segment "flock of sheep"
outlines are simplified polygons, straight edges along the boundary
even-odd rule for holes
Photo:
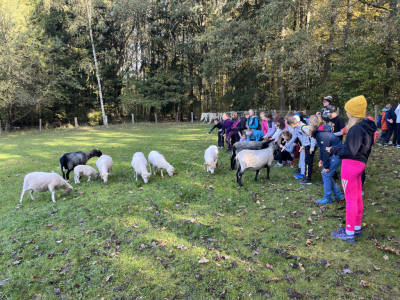
[[[49,190],[52,195],[52,201],[55,202],[55,191],[62,189],[68,196],[74,188],[68,183],[70,171],[74,171],[74,179],[75,183],[80,183],[79,179],[83,176],[87,176],[89,182],[91,177],[97,178],[100,175],[105,184],[107,183],[109,174],[112,170],[113,164],[112,158],[108,155],[102,154],[101,150],[95,149],[87,152],[75,152],[63,154],[60,159],[60,166],[63,177],[55,173],[37,172],[30,173],[25,176],[20,202],[21,202],[26,191],[30,191],[31,197],[34,201],[33,192],[45,192]],[[267,176],[269,180],[270,167],[274,159],[274,151],[278,149],[277,144],[271,141],[238,142],[233,145],[231,161],[231,168],[233,171],[237,162],[236,180],[240,187],[242,184],[242,176],[246,169],[256,171],[255,182],[260,170],[265,167],[268,171]],[[161,170],[162,178],[164,168],[171,177],[175,170],[173,166],[166,161],[165,157],[156,151],[151,151],[148,156],[148,162],[142,152],[136,152],[133,156],[131,164],[134,170],[134,175],[137,182],[139,174],[146,184],[151,176],[152,168],[155,176],[157,169]],[[213,145],[205,149],[204,158],[205,162],[203,168],[213,174],[218,165],[218,148]],[[98,173],[93,167],[86,165],[87,161],[91,158],[96,156],[100,158],[96,162]],[[147,171],[147,166],[150,166],[150,172]]]

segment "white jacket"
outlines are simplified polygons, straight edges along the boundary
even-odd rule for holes
[[[400,123],[400,103],[396,109],[395,108],[395,113],[397,117],[396,118],[396,123]]]

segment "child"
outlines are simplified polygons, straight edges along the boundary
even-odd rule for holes
[[[251,129],[256,130],[258,129],[259,125],[258,117],[256,115],[255,117],[254,110],[252,109],[250,109],[248,113],[249,113],[249,117],[246,124],[247,128]]]
[[[231,129],[231,127],[232,123],[230,119],[225,112],[224,114],[223,112],[222,119],[223,119],[222,123],[222,127],[223,128],[219,129],[219,134],[222,134],[223,136],[228,135]],[[228,152],[230,149],[229,140],[228,139],[227,144]],[[222,147],[220,148],[224,148],[224,142],[222,142]]]
[[[331,234],[334,237],[352,243],[356,243],[355,236],[360,237],[362,234],[361,223],[362,225],[363,206],[361,176],[365,169],[371,150],[374,138],[374,134],[377,128],[374,122],[365,117],[367,102],[364,96],[358,96],[348,101],[345,106],[349,122],[346,128],[347,135],[344,144],[339,147],[326,148],[327,152],[337,156],[342,160],[342,172],[341,170],[342,185],[345,193],[346,205],[346,230],[341,229]]]
[[[239,132],[242,133],[244,129],[245,130],[247,121],[250,117],[250,115],[248,111],[245,111],[242,117],[240,117],[239,122],[234,130],[235,130],[234,139],[234,141],[232,141],[232,145],[236,142],[240,140],[242,138],[239,136]]]
[[[279,167],[283,166],[283,162],[287,162],[289,165],[292,160],[294,156],[293,152],[294,148],[293,145],[289,147],[288,147],[283,151],[278,151],[278,155],[275,155],[273,159],[278,160],[278,163],[273,166]],[[292,136],[292,134],[288,131],[286,130],[282,132],[282,136],[283,140],[280,146],[281,150],[284,147],[287,142],[291,140]]]
[[[278,116],[275,120],[274,124],[275,126],[275,131],[273,135],[268,139],[273,140],[276,142],[278,141],[281,134],[285,129],[285,121],[282,117]],[[292,134],[291,135],[292,137]]]
[[[377,123],[377,127],[382,129],[381,134],[378,140],[377,141],[377,145],[378,145],[382,146],[386,137],[389,128],[386,120],[385,118],[386,114],[386,113],[391,107],[390,103],[389,105],[388,103],[385,108],[382,109],[382,113],[379,118]],[[381,142],[383,143],[380,143]]]
[[[315,138],[307,136],[309,130],[309,126],[302,123],[297,118],[293,117],[288,118],[287,123],[289,126],[295,130],[292,139],[283,147],[281,151],[283,151],[288,147],[292,145],[296,140],[298,138],[302,145],[300,152],[304,151],[304,163],[300,160],[301,166],[300,164],[301,173],[295,176],[296,179],[300,179],[299,183],[304,184],[311,184],[312,171],[313,165],[314,156]]]
[[[344,200],[344,196],[340,192],[333,178],[334,174],[341,164],[341,160],[338,156],[327,154],[326,147],[334,146],[340,147],[342,144],[339,138],[332,131],[332,127],[330,124],[324,125],[324,120],[319,116],[314,115],[310,117],[310,128],[308,132],[308,136],[312,134],[315,138],[317,144],[320,148],[319,167],[324,167],[321,174],[323,179],[324,191],[324,197],[316,202],[320,204],[330,204],[334,199],[339,201]],[[334,197],[332,200],[332,194],[333,193]]]
[[[222,131],[218,131],[218,148],[223,148],[224,144],[223,136],[223,132]],[[219,119],[214,119],[214,125],[211,130],[207,133],[205,134],[209,135],[215,128],[222,129],[222,125]]]
[[[269,113],[265,114],[263,111],[260,115],[261,119],[263,120],[262,123],[262,131],[263,131],[265,135],[264,138],[268,139],[268,138],[272,137],[275,131],[275,128],[274,123],[272,119],[272,115]]]
[[[262,131],[258,130],[248,130],[247,132],[246,130],[247,140],[248,141],[262,141],[263,139],[264,133]]]
[[[242,132],[238,132],[238,133],[240,137],[239,143],[240,142],[247,142],[247,137],[244,135],[242,135]]]

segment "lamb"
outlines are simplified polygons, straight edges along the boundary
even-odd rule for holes
[[[236,159],[238,164],[237,169],[236,175],[239,186],[243,186],[242,183],[242,176],[246,169],[252,170],[256,170],[256,175],[254,180],[257,181],[257,177],[259,173],[259,170],[265,167],[267,168],[267,179],[270,179],[269,174],[271,165],[274,160],[274,154],[273,156],[274,151],[278,149],[278,145],[274,143],[270,143],[268,149],[256,150],[243,150],[237,154]]]
[[[259,150],[268,148],[268,145],[273,141],[269,140],[265,140],[267,141],[259,141],[241,142],[237,142],[233,145],[232,149],[231,164],[231,169],[234,170],[236,161],[235,160],[236,155],[243,150]]]
[[[203,165],[204,170],[206,170],[206,165],[207,167],[207,172],[210,171],[212,175],[213,173],[214,175],[214,169],[217,168],[218,168],[218,150],[216,146],[212,145],[206,149],[204,156],[205,162]]]
[[[152,174],[147,171],[147,166],[148,164],[146,159],[143,153],[141,152],[136,152],[133,156],[131,164],[134,169],[134,174],[137,182],[137,176],[138,174],[142,176],[144,182],[147,183],[151,175]]]
[[[91,158],[95,156],[100,157],[102,154],[101,150],[95,149],[90,151],[84,152],[77,152],[67,153],[63,154],[60,158],[60,166],[63,177],[65,180],[65,175],[64,170],[67,170],[66,179],[69,180],[69,173],[73,170],[75,166],[80,165],[86,165],[87,161]]]
[[[167,173],[171,176],[172,176],[175,170],[173,166],[168,163],[163,155],[156,151],[151,151],[148,156],[148,160],[150,167],[150,174],[152,171],[152,166],[154,171],[154,176],[156,173],[157,169],[161,169],[161,177],[164,178],[162,169],[166,169]]]
[[[112,170],[113,165],[113,161],[111,157],[108,155],[101,155],[101,157],[96,161],[96,165],[99,171],[100,175],[104,182],[105,183],[107,183],[109,174]]]
[[[33,191],[40,192],[45,192],[49,190],[52,194],[52,201],[55,202],[55,191],[60,190],[58,189],[63,189],[66,194],[70,195],[73,188],[66,180],[56,173],[37,172],[33,172],[26,175],[24,180],[23,188],[20,201],[21,204],[25,192],[29,190],[32,200],[34,200]]]
[[[75,176],[74,177],[75,183],[80,183],[79,178],[82,176],[88,176],[88,181],[86,182],[89,182],[92,175],[95,179],[97,179],[99,174],[93,167],[86,165],[79,165],[74,168],[74,172]]]

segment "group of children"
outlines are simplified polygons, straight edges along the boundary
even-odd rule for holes
[[[293,171],[297,180],[303,184],[311,184],[314,156],[319,147],[319,167],[322,167],[322,174],[324,189],[324,197],[316,202],[320,204],[327,204],[346,199],[346,229],[341,228],[331,234],[334,237],[354,244],[356,237],[362,236],[361,221],[363,209],[362,190],[362,185],[365,178],[365,168],[377,132],[377,128],[372,117],[367,117],[366,111],[367,103],[364,96],[355,97],[347,102],[345,108],[349,121],[346,127],[344,120],[337,113],[336,107],[331,104],[333,98],[329,96],[323,99],[323,108],[321,112],[306,118],[303,114],[289,112],[284,119],[278,115],[274,120],[270,114],[260,113],[262,121],[260,125],[257,117],[252,110],[244,114],[246,121],[246,139],[240,131],[235,129],[243,141],[268,139],[277,142],[281,136],[280,151],[276,153],[275,158],[278,162],[275,166],[281,166],[285,163],[294,162],[294,157],[299,156],[299,168]],[[344,196],[340,191],[334,180],[336,172],[341,165],[341,177]],[[397,108],[400,115],[400,102]],[[214,128],[218,126],[218,121],[216,121]],[[345,142],[342,141],[345,134],[346,136]],[[223,132],[222,125],[219,130]]]
[[[396,148],[400,149],[400,100],[397,104],[387,104],[383,110],[378,120],[377,124],[381,129],[381,134],[377,142],[378,145],[387,147],[391,144]],[[393,133],[393,142],[390,142],[390,138]]]

